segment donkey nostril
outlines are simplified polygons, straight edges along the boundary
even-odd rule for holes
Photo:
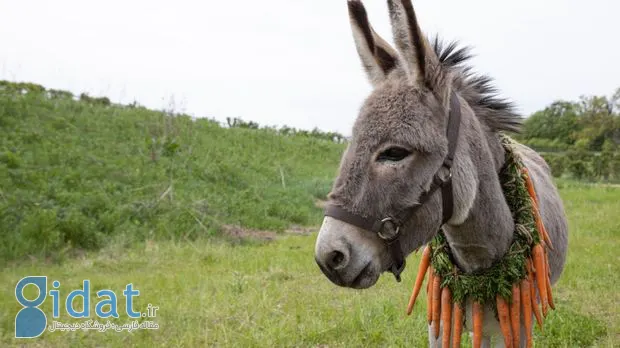
[[[330,254],[329,265],[330,267],[335,269],[342,265],[342,264],[345,260],[345,256],[342,252],[335,250],[337,251],[332,251],[331,256]]]

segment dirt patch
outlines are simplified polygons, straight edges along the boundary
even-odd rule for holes
[[[308,235],[318,231],[320,229],[317,227],[311,227],[294,225],[285,231],[285,233],[289,234]]]
[[[277,232],[246,228],[234,225],[225,225],[221,227],[224,235],[237,239],[255,239],[269,241],[277,239],[279,236],[283,236],[287,234],[298,235],[309,235],[318,231],[318,227],[311,227],[295,225],[292,226],[283,233],[275,233]]]
[[[276,239],[278,233],[271,231],[267,231],[245,228],[239,226],[231,225],[225,225],[221,227],[224,234],[230,237],[240,239],[249,238],[253,239],[266,240],[270,241]]]

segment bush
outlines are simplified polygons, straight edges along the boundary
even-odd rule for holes
[[[72,99],[74,95],[70,92],[62,90],[50,89],[49,91],[48,89],[48,94],[51,99]]]
[[[522,140],[523,143],[529,147],[537,151],[546,152],[557,152],[567,150],[570,146],[558,140],[543,139],[537,138],[530,139]]]
[[[620,181],[620,152],[616,152],[610,163],[611,173],[611,177],[617,181]]]
[[[579,179],[579,180],[588,178],[591,176],[591,172],[589,168],[588,163],[582,160],[576,159],[578,160],[573,160],[569,161],[568,166],[568,170],[570,171],[574,178]]]
[[[541,154],[549,166],[551,170],[552,175],[555,177],[560,177],[564,174],[567,165],[565,156],[561,154],[550,153]]]

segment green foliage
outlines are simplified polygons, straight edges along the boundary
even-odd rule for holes
[[[564,173],[566,169],[567,165],[567,161],[565,155],[551,152],[549,153],[540,153],[550,167],[552,174],[556,177],[561,177]]]
[[[70,92],[61,90],[52,89],[50,89],[47,91],[50,98],[55,99],[72,99],[74,95]]]
[[[0,92],[5,92],[21,94],[25,94],[32,93],[39,94],[45,92],[45,88],[42,86],[37,84],[21,82],[17,83],[10,82],[8,81],[0,80]]]
[[[602,96],[582,96],[578,102],[556,101],[543,110],[537,112],[525,120],[522,134],[517,137],[520,141],[536,150],[543,152],[554,176],[558,177],[566,176],[581,180],[600,181],[620,181],[620,172],[616,163],[616,159],[620,146],[620,88],[609,98]]]
[[[82,94],[77,101],[64,92],[40,93],[41,89],[28,85],[2,82],[0,92],[0,230],[0,260],[22,258],[28,255],[57,258],[77,250],[97,250],[116,237],[137,242],[149,238],[187,240],[217,234],[223,225],[239,225],[247,228],[282,231],[293,225],[316,225],[323,215],[315,205],[316,198],[325,199],[344,145],[314,137],[282,136],[268,129],[226,128],[210,120],[148,110],[142,107],[111,104],[107,98],[95,98]]]
[[[284,126],[279,129],[275,127],[261,127],[256,123],[251,121],[247,122],[240,119],[227,117],[227,123],[228,127],[233,128],[256,129],[260,129],[282,135],[287,136],[297,136],[310,137],[339,143],[343,143],[347,140],[344,136],[336,132],[324,132],[316,128],[311,131],[301,130],[286,126]]]
[[[94,105],[103,106],[109,106],[111,103],[108,97],[92,97],[85,93],[81,93],[79,99],[83,102]]]
[[[568,146],[575,145],[591,151],[601,151],[603,145],[607,140],[620,145],[620,118],[617,106],[619,102],[620,89],[609,99],[603,96],[582,96],[579,102],[556,101],[544,109],[535,113],[525,120],[523,134],[518,138],[538,151],[551,151],[566,150]]]
[[[579,111],[580,109],[579,105],[575,103],[562,101],[556,101],[543,110],[535,113],[528,118],[524,124],[523,140],[529,140],[538,139],[539,141],[544,140],[555,143],[560,146],[574,144],[573,134],[576,130],[578,126]]]

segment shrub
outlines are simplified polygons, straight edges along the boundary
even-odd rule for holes
[[[549,166],[551,170],[552,175],[555,177],[560,177],[564,174],[566,167],[566,160],[564,155],[560,154],[548,153],[542,155],[545,160]]]
[[[581,179],[585,179],[591,177],[591,172],[587,162],[580,159],[573,159],[568,162],[567,169],[570,171],[574,178],[581,180]]]

